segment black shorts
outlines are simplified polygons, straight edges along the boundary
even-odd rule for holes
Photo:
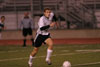
[[[26,37],[28,35],[32,35],[32,29],[30,28],[23,28],[23,36]]]
[[[34,41],[34,45],[35,47],[39,47],[43,44],[41,43],[45,43],[45,40],[49,38],[51,38],[49,33],[49,35],[44,35],[38,34],[40,35],[37,35]]]

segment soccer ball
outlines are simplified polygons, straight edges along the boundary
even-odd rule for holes
[[[62,67],[71,67],[71,63],[68,61],[66,61],[64,62]]]

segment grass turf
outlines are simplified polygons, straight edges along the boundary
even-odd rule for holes
[[[49,66],[46,64],[45,59],[47,46],[44,45],[40,47],[38,54],[37,53],[35,60],[34,58],[33,63],[34,67],[61,67],[63,63],[63,62],[67,60],[71,62],[72,66],[73,67],[100,67],[100,46],[99,44],[83,45],[78,45],[74,44],[76,45],[55,45],[54,47],[54,51],[52,55],[52,62],[53,64]],[[0,46],[0,67],[28,67],[27,61],[28,62],[29,55],[33,49],[33,47],[31,46],[24,47],[12,45],[13,46],[9,45],[11,46]]]

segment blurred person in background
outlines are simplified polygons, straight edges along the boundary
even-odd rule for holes
[[[29,17],[29,13],[27,12],[24,13],[24,18],[21,20],[20,27],[22,31],[22,34],[24,38],[23,43],[23,47],[26,47],[26,37],[29,35],[31,39],[32,43],[32,46],[34,46],[34,41],[32,33],[33,26],[33,22],[31,18]]]
[[[0,40],[2,38],[1,35],[1,33],[4,28],[4,26],[5,16],[1,16],[0,21]]]

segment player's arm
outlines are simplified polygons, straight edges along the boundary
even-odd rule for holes
[[[55,23],[56,28],[59,28],[60,27],[58,23],[58,19],[55,14],[52,18],[52,22]]]
[[[23,27],[23,21],[22,19],[19,25],[19,29],[21,29],[22,31]]]
[[[55,14],[52,18],[52,22],[56,22],[57,20],[57,18]]]
[[[34,20],[30,19],[31,29],[35,29],[34,28],[33,24],[34,26],[33,22],[33,21]]]
[[[44,26],[40,28],[40,30],[44,30],[48,29],[56,24],[54,22],[49,25]]]

